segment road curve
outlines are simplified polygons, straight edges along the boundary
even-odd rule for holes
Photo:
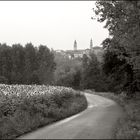
[[[73,116],[60,121],[48,126],[46,126],[35,131],[24,135],[18,138],[19,139],[112,139],[114,130],[116,124],[118,119],[122,116],[123,112],[120,106],[113,101],[109,99],[96,95],[85,93],[85,95],[88,101],[88,108],[84,111],[79,114]]]

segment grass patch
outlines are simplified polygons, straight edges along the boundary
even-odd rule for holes
[[[0,139],[13,139],[26,133],[34,130],[38,128],[52,123],[67,117],[75,114],[82,111],[87,108],[87,101],[84,95],[81,93],[70,88],[62,87],[47,86],[27,85],[0,85]]]
[[[122,118],[118,120],[117,126],[115,132],[115,139],[140,139],[140,98],[139,93],[134,97],[133,98],[129,98],[124,94],[116,95],[112,93],[101,92],[97,92],[91,91],[88,90],[87,92],[98,95],[109,98],[115,101],[123,107],[125,114],[126,115]]]

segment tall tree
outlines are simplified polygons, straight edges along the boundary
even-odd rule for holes
[[[52,52],[47,47],[43,45],[41,45],[39,46],[38,57],[39,67],[38,71],[40,80],[41,82],[42,80],[43,84],[49,84],[53,82],[55,66],[54,60],[54,56]]]
[[[33,46],[33,44],[31,43],[27,43],[24,48],[22,45],[18,44],[14,44],[11,46],[6,45],[8,44],[0,44],[0,83],[15,84],[49,84],[52,82],[53,78],[54,68],[55,70],[54,56],[52,52],[47,47],[42,45],[38,48]]]
[[[11,68],[12,67],[11,63],[12,65],[11,60],[11,48],[6,44],[0,44],[0,76],[1,76],[5,79],[7,79],[5,80],[9,83],[10,82]]]
[[[32,76],[34,76],[35,72],[38,68],[38,63],[37,58],[36,51],[32,43],[27,43],[25,46],[25,72],[24,70],[25,74],[24,72],[25,76],[25,83],[30,84],[32,80]]]
[[[12,84],[17,83],[21,84],[23,82],[24,74],[23,75],[24,71],[25,62],[24,59],[25,61],[24,53],[24,49],[22,45],[18,44],[14,44],[12,45],[11,54],[12,62],[11,77],[11,82]]]
[[[103,44],[106,49],[117,55],[117,60],[118,58],[121,62],[124,61],[125,63],[121,68],[123,71],[127,72],[128,77],[127,78],[129,79],[126,85],[127,85],[129,90],[128,93],[130,94],[136,91],[140,85],[140,79],[138,75],[139,75],[140,71],[140,56],[139,58],[140,52],[140,24],[140,2],[138,1],[118,1],[114,0],[116,1],[100,1],[96,2],[96,9],[94,10],[96,15],[98,16],[97,21],[102,22],[106,21],[106,25],[105,26],[109,31],[111,38],[106,40]],[[129,67],[129,71],[128,73],[126,67]],[[120,68],[120,65],[117,67],[116,65],[115,67]]]
[[[88,58],[86,55],[84,55],[83,60],[83,67],[81,81],[81,87],[83,87],[85,89],[94,89],[98,91],[99,90],[100,82],[100,73],[101,75],[100,66],[96,56],[92,51],[89,56]]]

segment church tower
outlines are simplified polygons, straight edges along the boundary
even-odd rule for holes
[[[90,44],[90,49],[94,48],[93,47],[93,44],[92,39],[91,37]]]
[[[74,44],[74,49],[76,52],[77,48],[77,43],[75,39]]]

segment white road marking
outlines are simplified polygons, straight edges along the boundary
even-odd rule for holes
[[[63,120],[62,119],[60,123],[63,124],[61,123],[65,123],[81,115],[81,113],[76,115],[75,115],[71,117],[67,118]],[[88,108],[92,108],[98,105],[94,104],[96,105],[89,104],[91,105],[88,105]]]
[[[61,124],[64,123],[65,123],[81,115],[81,113],[76,115],[75,115],[71,117],[65,119],[60,122]]]
[[[93,104],[95,105],[91,104],[87,107],[90,108],[92,108],[98,106],[97,104]]]
[[[78,114],[73,116],[60,121],[60,122],[57,123],[61,124],[65,123],[81,115],[83,113]],[[88,105],[88,108],[92,108],[98,105],[94,104],[96,105],[89,104],[91,105]]]
[[[88,106],[88,108],[92,108],[94,106],[92,104]]]
[[[61,124],[64,123],[65,123],[81,115],[81,113],[76,115],[75,115],[71,117],[65,119],[60,122]],[[96,105],[91,104],[87,106],[89,107],[87,108],[92,108],[98,105],[94,104]]]

